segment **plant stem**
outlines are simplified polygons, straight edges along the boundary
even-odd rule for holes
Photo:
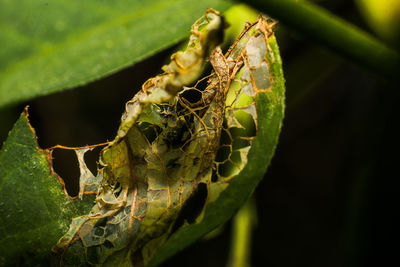
[[[232,236],[230,255],[230,259],[228,265],[230,267],[247,267],[251,266],[250,261],[251,239],[252,230],[255,225],[256,219],[256,210],[254,198],[250,198],[245,204],[238,212],[235,216],[233,221]]]
[[[395,78],[398,74],[400,63],[400,56],[396,51],[391,49],[372,36],[350,23],[311,3],[303,1],[287,0],[246,0],[250,5],[264,12],[309,38],[325,46],[344,57],[388,78]]]

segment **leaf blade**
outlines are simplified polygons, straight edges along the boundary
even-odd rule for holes
[[[29,124],[27,115],[22,113],[0,151],[0,211],[2,215],[0,219],[0,248],[2,252],[0,256],[0,265],[7,265],[17,261],[26,264],[44,260],[50,254],[51,248],[68,228],[72,217],[87,213],[91,208],[93,199],[87,197],[80,203],[70,201],[61,190],[61,184],[50,171],[46,152],[38,148],[34,131]]]
[[[203,13],[206,8],[213,7],[222,10],[229,6],[229,2],[224,0],[216,1],[209,0],[195,3],[188,0],[172,1],[122,1],[116,8],[113,1],[106,1],[101,4],[95,4],[99,1],[87,1],[83,4],[63,1],[52,1],[51,5],[36,5],[27,1],[21,3],[22,10],[16,10],[11,1],[1,0],[2,9],[0,13],[0,29],[6,29],[4,37],[8,41],[4,45],[0,58],[0,107],[27,100],[39,96],[61,91],[65,89],[78,86],[110,74],[139,61],[178,42],[187,36],[187,31],[193,20]],[[88,11],[84,14],[80,14],[77,10]]]
[[[269,44],[273,53],[269,55],[271,74],[273,78],[273,86],[271,91],[259,92],[256,96],[256,103],[258,122],[258,135],[254,140],[248,156],[248,163],[237,177],[232,180],[227,188],[221,194],[218,199],[208,204],[203,218],[200,223],[188,225],[181,228],[171,236],[168,240],[157,252],[150,262],[149,266],[156,266],[164,261],[179,251],[190,245],[212,230],[229,220],[232,216],[245,202],[254,190],[263,177],[266,170],[274,154],[283,120],[284,112],[285,89],[281,61],[278,48],[275,37],[269,37]]]

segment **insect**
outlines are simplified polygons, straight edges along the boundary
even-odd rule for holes
[[[72,220],[70,229],[53,249],[57,264],[68,265],[100,264],[105,265],[128,263],[134,266],[147,265],[155,254],[174,233],[178,216],[194,192],[202,185],[207,188],[207,197],[201,213],[196,219],[196,223],[200,223],[205,215],[209,204],[216,201],[248,164],[248,157],[254,141],[260,134],[257,96],[266,93],[270,98],[274,82],[270,68],[271,50],[267,40],[272,34],[272,24],[261,16],[257,22],[248,24],[237,40],[224,55],[218,45],[225,26],[224,19],[217,11],[210,9],[192,27],[190,39],[186,50],[175,53],[171,58],[171,63],[163,67],[164,73],[148,80],[137,94],[127,103],[116,138],[103,149],[100,160],[101,167],[96,202],[90,214]],[[207,58],[211,64],[213,72],[190,87],[202,72]],[[204,88],[199,87],[200,83],[205,83]],[[282,107],[283,96],[279,103]]]

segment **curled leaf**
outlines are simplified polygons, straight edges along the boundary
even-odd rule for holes
[[[226,54],[227,61],[234,69],[239,68],[236,72],[232,72],[229,91],[227,96],[225,116],[219,149],[214,164],[212,177],[207,177],[202,181],[207,184],[207,199],[201,214],[193,224],[185,224],[172,234],[164,244],[151,259],[149,266],[156,266],[180,250],[186,247],[225,222],[244,204],[264,175],[274,153],[278,140],[284,113],[285,88],[279,51],[272,29],[274,24],[261,16],[258,21],[247,26],[235,43]]]
[[[164,73],[148,80],[138,94],[127,104],[117,136],[101,153],[100,163],[103,167],[99,172],[103,177],[98,188],[98,178],[86,173],[83,160],[80,160],[82,185],[98,189],[96,204],[88,215],[73,219],[70,229],[54,248],[59,264],[73,266],[85,264],[113,265],[117,263],[138,266],[156,264],[225,221],[233,214],[247,198],[263,175],[275,149],[283,115],[284,87],[279,55],[272,31],[272,23],[262,17],[256,22],[248,25],[228,52],[224,56],[218,45],[224,25],[222,16],[214,10],[208,10],[204,16],[194,23],[187,50],[173,54],[171,63],[163,67]],[[191,198],[201,188],[206,188],[206,200],[200,212],[191,220],[192,224],[178,222]],[[200,74],[209,53],[209,59],[214,71],[207,78],[205,89],[201,88],[202,79],[192,87],[188,87]],[[78,158],[85,154],[83,150],[76,151]]]
[[[127,134],[130,129],[136,122],[138,117],[149,104],[167,102],[177,94],[181,90],[183,86],[191,84],[196,80],[203,70],[204,64],[206,59],[210,53],[223,39],[224,19],[216,10],[208,9],[206,14],[193,24],[191,31],[191,35],[186,50],[177,52],[171,56],[171,63],[167,65],[163,66],[164,73],[146,81],[141,91],[131,100],[126,105],[126,110],[122,117],[117,136],[113,142],[116,143]]]
[[[96,205],[88,216],[74,219],[69,231],[53,249],[58,252],[62,264],[73,265],[83,262],[95,264],[106,264],[122,257],[128,262],[132,251],[144,251],[140,257],[134,257],[136,262],[146,262],[151,255],[152,247],[163,243],[154,240],[166,238],[168,231],[182,206],[194,190],[202,177],[210,173],[214,155],[218,145],[224,110],[225,94],[219,83],[210,86],[210,95],[203,99],[203,105],[194,110],[182,95],[175,96],[183,87],[193,82],[201,73],[206,57],[221,40],[221,36],[224,25],[222,17],[215,10],[208,10],[205,15],[194,24],[187,50],[173,54],[171,63],[163,68],[165,73],[149,80],[143,85],[143,89],[128,103],[116,139],[102,151],[101,162],[104,167],[102,171],[104,176],[102,187],[96,199]],[[214,66],[226,61],[219,49],[210,60]],[[212,115],[220,119],[211,121]],[[222,74],[227,82],[229,76]]]

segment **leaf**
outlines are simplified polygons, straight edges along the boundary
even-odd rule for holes
[[[224,57],[218,46],[211,54],[209,59],[214,70],[203,89],[199,86],[204,78],[192,87],[187,87],[199,74],[207,54],[217,44],[215,40],[223,26],[223,20],[216,11],[209,11],[192,26],[192,33],[187,49],[173,55],[171,63],[163,67],[164,73],[148,80],[138,94],[127,104],[117,136],[102,152],[101,161],[104,178],[94,207],[89,215],[74,219],[69,231],[55,247],[61,265],[75,266],[85,264],[113,265],[120,264],[139,266],[159,263],[176,251],[191,243],[227,220],[246,200],[262,177],[275,149],[283,117],[284,99],[283,77],[279,52],[272,34],[272,24],[261,17],[258,22],[249,25]],[[203,212],[179,226],[178,218],[192,197],[201,188],[205,188],[207,196]]]
[[[202,72],[205,60],[213,49],[222,41],[224,21],[219,12],[209,9],[192,27],[189,42],[186,49],[171,56],[171,63],[163,67],[164,73],[150,79],[143,85],[143,89],[126,104],[126,109],[116,138],[102,151],[101,162],[104,167],[101,171],[104,177],[100,191],[96,198],[96,204],[88,215],[74,219],[69,231],[53,249],[57,254],[61,265],[72,266],[87,264],[113,265],[117,262],[131,262],[131,253],[138,254],[133,260],[134,265],[146,264],[156,249],[166,237],[183,204],[197,186],[197,182],[202,178],[203,174],[209,172],[218,144],[224,109],[225,96],[215,82],[210,89],[211,96],[203,100],[207,103],[200,115],[185,105],[189,105],[181,96],[176,96],[184,86],[194,82]],[[205,121],[197,119],[200,116],[221,118],[206,122],[210,129],[204,129]],[[186,88],[183,93],[191,90]],[[152,138],[150,132],[156,135]]]
[[[239,44],[244,41],[248,61],[243,68],[241,75],[241,87],[245,93],[250,91],[244,86],[246,67],[251,73],[251,90],[254,90],[256,113],[252,118],[256,118],[257,134],[251,142],[251,147],[247,155],[247,161],[240,171],[227,179],[227,185],[219,188],[218,184],[224,184],[220,177],[214,182],[209,183],[209,196],[203,213],[194,224],[185,225],[171,235],[164,245],[159,249],[150,262],[149,266],[156,266],[179,251],[188,246],[206,234],[227,221],[245,202],[252,193],[264,175],[276,148],[284,114],[285,89],[279,49],[273,34],[268,39],[265,58],[260,61],[256,60],[257,64],[251,64],[252,57],[257,55],[262,57],[263,49],[257,34],[265,35],[265,30],[270,30],[270,26],[265,24],[254,31],[252,34],[249,28],[249,36],[244,35]],[[237,106],[242,106],[239,100]],[[256,53],[249,53],[249,49]],[[260,62],[267,63],[267,67]],[[269,84],[269,88],[262,87]],[[264,20],[258,23],[266,23]],[[212,192],[216,192],[217,198]],[[239,124],[246,122],[242,120]],[[238,121],[239,116],[235,116]],[[227,120],[229,120],[227,111]],[[230,153],[230,157],[234,154]]]
[[[0,265],[30,265],[48,261],[51,248],[68,228],[72,217],[88,213],[93,204],[93,198],[86,197],[81,201],[70,201],[63,192],[61,184],[57,177],[50,171],[49,159],[50,155],[47,151],[39,149],[34,131],[30,125],[26,114],[22,113],[9,135],[0,152],[0,254]]]
[[[133,1],[123,0],[117,1],[108,0],[102,1],[94,0],[78,1],[54,0],[50,2],[24,0],[17,3],[12,0],[0,0],[0,41],[1,45],[0,54],[0,107],[17,103],[41,96],[81,85],[110,74],[139,61],[178,42],[187,36],[187,31],[194,19],[200,16],[206,8],[213,7],[222,10],[231,5],[227,0],[217,0],[194,1],[186,0],[140,0]]]

